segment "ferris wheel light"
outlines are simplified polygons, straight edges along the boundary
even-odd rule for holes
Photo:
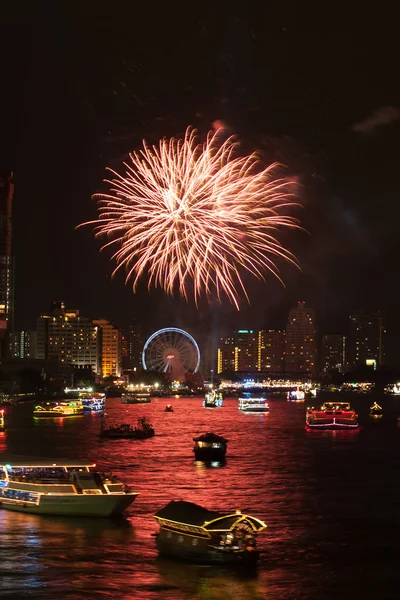
[[[144,370],[149,371],[155,371],[167,373],[181,377],[186,373],[197,373],[200,365],[200,350],[194,338],[188,333],[182,329],[170,327],[159,330],[152,334],[146,342],[142,352],[142,362]]]

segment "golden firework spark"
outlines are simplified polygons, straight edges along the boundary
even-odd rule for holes
[[[114,177],[105,181],[111,186],[109,194],[96,194],[99,214],[95,229],[97,236],[106,236],[110,239],[103,248],[114,245],[119,246],[113,257],[118,262],[114,273],[123,266],[126,270],[126,282],[132,281],[134,291],[141,277],[147,274],[149,287],[160,287],[172,295],[176,288],[186,299],[191,288],[196,304],[201,294],[215,293],[220,300],[223,293],[238,308],[238,299],[242,291],[248,300],[241,273],[247,271],[262,280],[268,270],[280,279],[275,259],[279,257],[297,266],[296,257],[276,239],[280,228],[299,228],[299,223],[289,212],[295,204],[294,182],[281,178],[275,178],[277,163],[263,168],[256,153],[245,157],[237,155],[237,143],[232,136],[223,141],[219,132],[209,132],[205,144],[198,143],[196,131],[188,127],[184,139],[162,139],[157,146],[150,147],[144,140],[141,151],[130,153],[130,162],[124,163],[125,173],[121,174],[109,169]]]

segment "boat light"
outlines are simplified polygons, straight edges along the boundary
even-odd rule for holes
[[[96,467],[96,463],[94,463],[93,462],[92,467]]]
[[[240,510],[236,510],[236,514],[240,514],[238,515],[242,514]]]

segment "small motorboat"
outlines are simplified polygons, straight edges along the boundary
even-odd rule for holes
[[[379,417],[383,416],[383,408],[376,402],[374,402],[369,411],[369,415],[373,417]]]
[[[160,554],[174,558],[200,563],[211,564],[253,565],[257,562],[259,555],[256,545],[256,539],[259,533],[266,528],[266,524],[258,519],[249,515],[243,514],[238,510],[229,513],[222,513],[208,510],[194,503],[182,501],[172,501],[154,515],[160,527],[159,532],[155,535],[157,548]]]
[[[223,461],[225,458],[228,440],[219,435],[209,432],[192,439],[195,443],[193,450],[195,456],[195,460],[208,462],[211,461]]]
[[[102,419],[102,425],[100,433],[100,438],[115,439],[138,439],[143,440],[154,436],[155,434],[153,426],[148,422],[146,417],[140,417],[135,427],[129,424],[111,425],[104,429],[104,419]]]
[[[165,412],[174,412],[173,406],[171,404],[167,404],[169,405],[166,405],[164,413]]]

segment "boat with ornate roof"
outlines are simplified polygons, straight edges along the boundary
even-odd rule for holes
[[[22,512],[55,515],[76,516],[88,516],[107,517],[120,514],[133,503],[138,494],[125,486],[117,477],[110,475],[101,475],[96,469],[96,464],[85,461],[50,459],[36,459],[26,458],[22,460],[0,456],[0,508]]]
[[[370,406],[369,414],[371,417],[378,418],[383,416],[383,408],[376,402],[375,401],[371,407]]]
[[[195,443],[193,450],[195,456],[195,460],[200,461],[223,461],[225,458],[228,440],[218,435],[211,432],[208,432],[192,439]]]
[[[256,548],[256,539],[259,533],[266,528],[266,524],[255,517],[236,511],[232,513],[222,513],[215,511],[210,511],[194,503],[182,501],[172,501],[154,515],[160,527],[159,531],[156,535],[156,544],[159,554],[190,561],[209,564],[239,564],[250,565],[255,564],[259,556],[259,552]]]
[[[355,429],[359,427],[358,414],[351,407],[349,402],[325,402],[319,410],[312,407],[308,408],[306,412],[306,427],[310,429]]]

